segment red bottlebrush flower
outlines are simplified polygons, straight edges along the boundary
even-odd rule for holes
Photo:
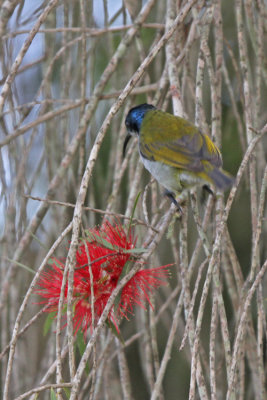
[[[80,326],[84,332],[93,324],[92,318],[94,314],[95,324],[100,317],[111,294],[116,287],[119,279],[125,266],[128,262],[134,262],[133,253],[134,255],[136,240],[133,236],[132,232],[126,233],[123,227],[120,223],[113,225],[106,221],[101,228],[96,228],[89,230],[85,239],[80,242],[76,255],[76,264],[74,274],[73,296],[74,300],[74,328],[76,334]],[[151,306],[149,295],[153,289],[165,284],[168,273],[167,265],[156,268],[139,270],[129,281],[124,287],[121,292],[119,301],[115,310],[114,305],[109,314],[108,320],[117,327],[116,317],[127,317],[127,314],[132,313],[135,304],[144,308],[144,301],[147,300]],[[35,292],[47,300],[41,302],[48,304],[48,312],[56,311],[57,312],[61,289],[64,269],[64,264],[54,258],[51,268],[43,273],[38,283],[39,288]],[[91,303],[91,294],[90,273],[89,264],[91,268],[93,283],[94,305],[94,311],[92,314]],[[64,303],[67,303],[68,282],[64,292]]]

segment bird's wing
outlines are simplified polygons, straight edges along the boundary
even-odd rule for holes
[[[183,119],[158,110],[154,110],[147,113],[144,118],[139,135],[139,145],[140,151],[143,157],[151,161],[159,161],[171,166],[195,172],[199,172],[203,170],[205,161],[216,167],[221,167],[222,161],[220,151],[207,135],[202,134],[194,125]]]

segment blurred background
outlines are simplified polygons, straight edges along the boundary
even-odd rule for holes
[[[1,380],[0,385],[2,393],[5,383],[10,341],[20,306],[32,280],[47,252],[73,217],[73,212],[86,164],[101,126],[118,97],[141,63],[157,45],[187,1],[92,0],[52,1],[15,0],[0,2],[0,91],[0,188]],[[142,191],[134,216],[145,224],[136,224],[137,243],[142,246],[148,235],[148,226],[159,226],[171,205],[163,196],[163,191],[144,169],[139,159],[136,143],[130,145],[125,159],[121,158],[125,133],[124,118],[132,106],[146,102],[172,113],[177,97],[181,102],[184,116],[213,138],[221,150],[225,169],[235,177],[245,156],[246,167],[238,185],[220,247],[220,252],[215,267],[218,287],[211,281],[202,321],[198,356],[204,380],[202,391],[198,378],[193,398],[225,399],[229,392],[229,374],[234,358],[234,346],[245,300],[266,257],[267,232],[265,195],[266,187],[266,135],[260,133],[266,123],[267,116],[266,5],[265,1],[215,0],[214,2],[195,1],[190,11],[149,65],[144,66],[144,74],[112,118],[99,148],[88,188],[81,225],[85,229],[101,224],[106,211],[115,215],[131,216],[137,194]],[[208,278],[208,262],[214,249],[214,241],[229,192],[217,201],[198,189],[196,205],[190,194],[183,204],[185,211],[182,219],[174,217],[148,262],[147,267],[173,263],[169,286],[159,291],[153,300],[154,310],[137,310],[130,320],[121,322],[121,333],[127,345],[121,347],[129,374],[130,389],[127,396],[123,390],[120,366],[114,351],[120,347],[107,329],[103,330],[96,345],[96,358],[100,354],[105,365],[93,386],[89,371],[84,373],[79,398],[108,399],[130,398],[137,399],[151,399],[162,358],[166,350],[175,311],[179,303],[180,311],[169,360],[165,368],[158,399],[189,399],[193,344],[187,338],[184,348],[180,350],[199,268],[207,258],[199,278],[193,315],[193,326],[196,321],[203,287]],[[23,315],[20,330],[32,317],[36,317],[18,339],[12,368],[9,395],[11,400],[41,384],[55,383],[55,369],[47,372],[55,360],[55,322],[46,333],[44,328],[47,315],[37,314],[41,308],[36,295],[31,295]],[[254,292],[237,358],[232,399],[263,399],[265,395],[266,361],[266,277],[262,277]],[[71,238],[70,232],[54,253],[57,258],[66,258]],[[211,247],[209,255],[204,252],[196,222],[198,217]],[[246,154],[249,144],[258,134],[260,138],[246,161]],[[64,380],[69,381],[68,361],[65,355]],[[39,398],[49,398],[53,396],[49,390],[41,393]],[[227,360],[226,337],[231,354]],[[108,342],[107,354],[101,354]],[[81,356],[77,349],[77,366]],[[190,324],[190,332],[194,335],[194,327]],[[67,340],[63,329],[62,341]],[[68,392],[60,395],[68,399]],[[134,340],[136,332],[142,333]]]

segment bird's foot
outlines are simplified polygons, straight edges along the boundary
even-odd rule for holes
[[[183,214],[183,211],[181,207],[175,198],[174,193],[167,190],[166,190],[164,194],[170,199],[172,203],[176,206],[178,212],[179,210],[180,214]]]
[[[214,196],[214,192],[212,190],[209,186],[205,184],[205,185],[202,186],[203,190],[207,191],[208,193]]]

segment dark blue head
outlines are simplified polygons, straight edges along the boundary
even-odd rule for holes
[[[125,123],[127,130],[128,133],[125,139],[123,147],[123,156],[125,156],[126,148],[131,136],[138,135],[140,130],[143,119],[146,113],[151,110],[156,108],[152,105],[148,104],[145,103],[140,105],[133,108],[129,111],[125,120]]]
[[[145,103],[140,105],[133,108],[129,111],[125,121],[125,123],[128,133],[132,135],[136,135],[139,134],[140,128],[144,117],[146,113],[150,110],[156,108],[152,105],[148,104]]]

